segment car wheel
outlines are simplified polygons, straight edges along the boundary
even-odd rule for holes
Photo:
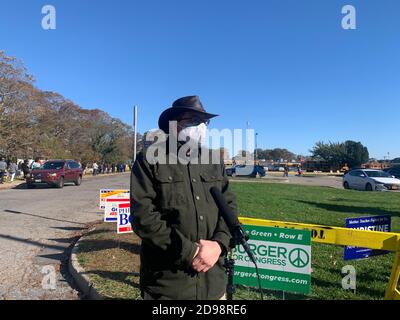
[[[80,186],[82,182],[82,178],[80,175],[76,181],[75,180],[75,185],[78,186]]]
[[[349,183],[346,181],[344,183],[344,189],[348,189],[346,190],[350,189]]]
[[[365,189],[367,191],[373,191],[372,185],[369,183],[367,183]]]
[[[62,176],[57,184],[57,188],[58,188],[62,189],[64,186],[64,179]]]

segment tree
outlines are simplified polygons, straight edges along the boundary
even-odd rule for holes
[[[343,143],[335,143],[333,142],[325,143],[321,141],[316,143],[314,147],[311,151],[314,159],[318,160],[318,159],[327,161],[331,166],[338,167],[345,165],[345,155],[346,151]]]
[[[285,161],[290,161],[296,159],[297,157],[295,154],[286,149],[276,148],[274,149],[267,149],[265,150],[261,149],[257,149],[257,159],[260,160],[271,160],[278,161],[282,159]]]
[[[368,161],[369,157],[369,153],[368,148],[362,145],[361,142],[350,141],[346,141],[344,144],[345,152],[345,163],[347,163],[350,168],[359,167],[364,163]]]
[[[117,162],[127,162],[133,158],[133,131],[131,127],[112,117],[100,110],[85,110],[56,92],[44,92],[34,87],[33,77],[27,73],[26,68],[16,58],[7,56],[4,52],[0,51],[0,152],[7,157],[30,158],[40,157],[53,158],[71,158],[85,163],[94,161]]]
[[[367,148],[362,145],[361,142],[355,142],[350,140],[340,143],[336,142],[336,143],[331,142],[327,143],[321,142],[317,142],[314,147],[311,151],[314,159],[319,159],[327,161],[332,166],[337,167],[341,167],[346,164],[351,168],[360,166],[364,163],[368,161],[369,157],[369,153]]]

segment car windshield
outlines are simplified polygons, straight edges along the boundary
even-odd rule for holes
[[[63,168],[64,164],[64,162],[46,162],[41,168],[41,169],[46,170],[59,170]]]
[[[368,177],[375,178],[389,178],[392,176],[390,175],[386,172],[382,171],[367,171],[364,173],[366,173]]]

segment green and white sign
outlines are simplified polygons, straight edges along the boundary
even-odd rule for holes
[[[308,294],[311,289],[311,231],[268,227],[254,226],[244,225],[243,227],[250,238],[248,244],[256,259],[260,275],[261,285],[263,288],[282,291]],[[254,287],[258,287],[258,280],[255,267],[241,246],[237,246],[233,256],[235,260],[234,279],[234,283]]]

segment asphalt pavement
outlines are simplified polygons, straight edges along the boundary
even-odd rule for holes
[[[26,300],[79,299],[78,293],[75,289],[73,281],[68,275],[65,263],[68,256],[69,247],[74,243],[81,232],[85,230],[87,224],[103,218],[99,207],[99,192],[100,188],[124,189],[129,187],[129,174],[119,174],[85,179],[80,187],[68,183],[63,189],[41,186],[35,189],[26,189],[25,185],[18,186],[13,189],[0,191],[0,299],[7,300],[21,299]]]
[[[239,177],[235,178],[231,178],[231,182],[243,182],[274,183],[279,183],[301,185],[310,186],[329,187],[339,189],[343,189],[342,182],[342,177],[332,176],[302,176],[300,177],[292,174],[287,177],[283,177],[283,174],[273,173],[267,173],[266,177],[260,178],[245,178]]]

